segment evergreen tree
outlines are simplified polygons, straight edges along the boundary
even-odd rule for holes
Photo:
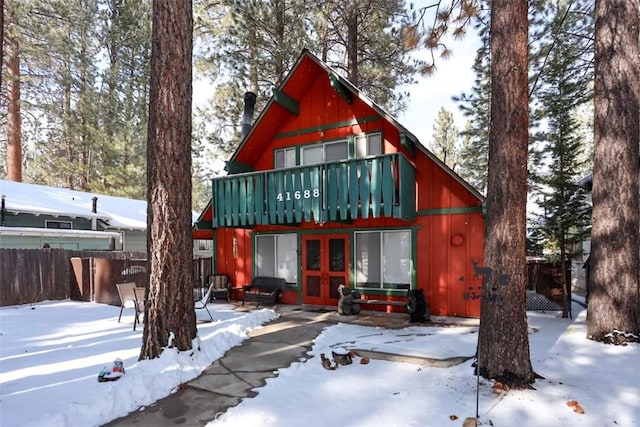
[[[26,87],[25,99],[33,103],[34,113],[46,118],[46,130],[35,138],[34,163],[29,171],[32,181],[85,190],[91,189],[89,184],[95,177],[96,165],[100,157],[101,136],[97,120],[98,100],[97,79],[97,65],[94,59],[99,56],[95,33],[95,23],[98,7],[97,0],[78,0],[71,2],[56,0],[28,2],[29,46],[23,51],[28,74],[23,80]]]
[[[415,75],[424,71],[424,63],[420,60],[412,59],[408,54],[416,47],[407,41],[406,29],[410,27],[410,20],[404,0],[355,0],[347,2],[335,0],[315,1],[313,13],[312,24],[321,49],[320,55],[329,65],[338,70],[356,86],[379,104],[394,114],[405,110],[409,93],[397,91],[400,86],[413,83]]]
[[[22,182],[22,153],[21,130],[21,114],[20,88],[21,84],[20,73],[20,38],[17,23],[19,13],[17,4],[10,4],[8,10],[9,24],[6,32],[7,36],[7,53],[6,57],[7,79],[7,107],[6,124],[7,133],[6,156],[7,179],[15,181]],[[4,23],[2,30],[4,35]],[[4,14],[4,8],[2,12]]]
[[[101,106],[98,118],[104,140],[101,162],[92,186],[93,191],[114,195],[139,199],[144,199],[146,192],[144,185],[146,178],[146,132],[148,107],[149,63],[151,47],[151,0],[143,0],[134,2],[119,0],[104,0],[100,13],[97,31],[107,66],[101,71]]]
[[[147,150],[148,204],[147,225],[148,281],[149,285],[145,314],[145,323],[139,360],[157,358],[168,345],[180,351],[192,349],[197,333],[192,288],[193,273],[192,268],[193,241],[191,231],[192,222],[191,209],[191,129],[193,22],[191,2],[168,0],[153,0],[153,15],[150,100]]]
[[[25,180],[32,182],[140,198],[144,198],[145,138],[148,90],[148,62],[150,46],[149,1],[127,2],[120,0],[24,0],[7,2],[8,9],[15,11],[17,17],[13,21],[20,44],[20,65],[19,69],[21,124],[20,128],[24,157],[23,161]],[[7,123],[0,123],[3,130],[7,129]]]
[[[235,150],[239,140],[244,91],[249,90],[257,94],[256,115],[262,109],[270,97],[272,87],[280,84],[299,56],[303,47],[308,48],[345,76],[356,79],[353,83],[383,106],[397,112],[405,108],[405,94],[395,92],[400,85],[412,82],[420,64],[409,57],[403,44],[404,38],[402,29],[408,24],[403,1],[359,0],[350,2],[326,1],[305,2],[301,0],[237,1],[228,0],[221,3],[203,0],[196,3],[197,68],[215,81],[215,90],[210,107],[197,113],[196,127],[200,129],[200,123],[207,123],[195,144],[202,153],[208,150],[212,156],[226,156]]]
[[[196,5],[196,36],[197,40],[196,65],[206,78],[214,81],[214,92],[210,105],[204,110],[197,110],[197,121],[207,123],[207,137],[199,143],[213,146],[213,151],[221,150],[221,154],[226,157],[235,150],[240,138],[244,93],[248,90],[257,94],[256,112],[261,111],[270,97],[272,87],[279,85],[308,41],[303,18],[308,12],[302,0],[252,0],[248,1],[232,0],[217,2],[203,0]]]
[[[513,1],[504,0],[491,2],[491,74],[491,122],[489,144],[489,164],[488,177],[485,256],[484,263],[493,272],[488,278],[485,274],[483,286],[483,302],[481,306],[481,325],[478,340],[478,371],[486,378],[496,379],[510,387],[525,387],[534,382],[535,374],[531,365],[526,316],[525,293],[527,282],[525,253],[526,248],[527,156],[529,111],[528,104],[528,31],[527,2],[523,0]]]
[[[577,37],[578,31],[572,31],[585,15],[585,11],[569,10],[576,5],[561,2],[550,2],[545,12],[551,16],[550,27],[556,29],[548,46],[542,46],[542,51],[548,51],[545,60],[545,66],[541,73],[537,95],[540,110],[537,115],[545,118],[545,130],[539,132],[536,139],[541,149],[541,157],[544,167],[539,167],[533,173],[540,188],[538,202],[544,213],[537,221],[539,233],[548,244],[544,246],[557,248],[556,259],[560,262],[563,280],[566,277],[566,267],[571,255],[567,253],[568,248],[585,239],[589,221],[589,211],[584,192],[577,184],[583,169],[581,163],[584,147],[578,131],[579,127],[575,112],[578,107],[590,99],[591,92],[584,75],[589,76],[588,67],[586,72],[581,60],[586,49],[582,45],[584,39]],[[564,291],[566,297],[569,284],[564,282]],[[566,317],[569,302],[564,307]]]
[[[460,149],[458,138],[459,133],[454,121],[453,114],[443,107],[441,107],[438,113],[433,129],[434,130],[432,143],[430,144],[431,150],[436,155],[448,166],[455,172],[458,166],[458,161]]]
[[[459,108],[467,119],[467,124],[461,134],[463,138],[463,144],[460,152],[458,174],[468,182],[481,193],[485,194],[487,189],[488,150],[489,138],[491,87],[490,46],[489,29],[485,23],[484,12],[480,11],[475,23],[478,34],[482,43],[476,54],[473,69],[476,75],[471,92],[467,94],[463,93],[453,99],[459,103]]]

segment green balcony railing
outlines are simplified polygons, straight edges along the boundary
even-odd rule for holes
[[[402,154],[395,153],[381,156],[283,169],[231,175],[214,179],[212,183],[213,227],[250,227],[256,224],[293,224],[309,221],[319,222],[352,220],[358,218],[370,218],[391,217],[411,221],[415,219],[415,168]]]

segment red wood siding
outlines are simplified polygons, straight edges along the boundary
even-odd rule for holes
[[[341,230],[351,233],[355,229],[412,228],[416,234],[415,273],[416,287],[424,289],[433,315],[480,316],[480,300],[469,298],[470,292],[478,294],[481,278],[475,278],[471,259],[482,262],[484,246],[484,220],[479,210],[482,204],[480,200],[419,148],[415,147],[413,154],[400,144],[399,128],[356,96],[351,105],[332,89],[326,71],[309,58],[303,58],[283,88],[283,92],[298,101],[300,114],[296,116],[275,102],[262,116],[248,139],[235,157],[236,161],[250,165],[257,171],[273,169],[273,149],[336,140],[363,133],[382,132],[385,153],[402,152],[416,167],[416,208],[418,215],[414,223],[392,218],[364,219],[360,218],[348,223],[303,223],[298,226],[271,226],[257,225],[253,230],[220,228],[216,232],[217,263],[218,272],[228,274],[236,286],[249,283],[253,275],[252,232],[285,231],[296,233],[318,230]],[[296,290],[286,290],[282,302],[289,304],[301,304],[301,298]],[[365,307],[373,309],[404,312],[403,308]],[[476,208],[473,213],[464,208]]]

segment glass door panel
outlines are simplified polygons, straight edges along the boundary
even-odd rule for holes
[[[348,256],[349,250],[348,245],[349,241],[347,235],[325,235],[321,236],[303,236],[302,240],[303,278],[303,304],[332,306],[337,305],[339,296],[338,287],[343,284],[348,286]]]

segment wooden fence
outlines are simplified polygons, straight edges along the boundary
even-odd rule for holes
[[[70,298],[74,300],[91,301],[118,305],[118,299],[115,284],[124,281],[135,281],[143,287],[146,283],[146,252],[94,251],[79,251],[60,249],[0,249],[0,306],[34,303],[45,300],[60,300]],[[193,278],[194,286],[203,286],[212,267],[211,258],[198,258],[193,261]]]

